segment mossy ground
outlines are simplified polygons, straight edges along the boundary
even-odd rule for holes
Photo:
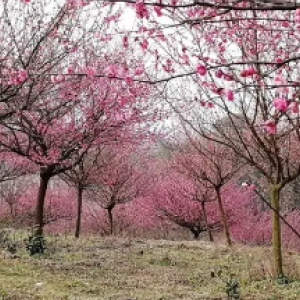
[[[212,300],[227,299],[225,291],[225,282],[231,277],[239,282],[240,288],[240,300],[300,300],[300,254],[285,252],[285,269],[292,282],[288,284],[279,284],[272,278],[271,255],[269,248],[257,247],[235,246],[231,249],[224,246],[200,241],[187,242],[152,240],[131,240],[119,238],[102,238],[88,237],[77,240],[70,238],[59,238],[51,242],[47,255],[30,257],[26,252],[20,250],[18,258],[7,258],[0,254],[0,300],[35,300],[42,299],[69,300],[180,300]]]

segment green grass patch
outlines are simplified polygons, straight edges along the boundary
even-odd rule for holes
[[[90,237],[77,240],[70,237],[50,239],[52,251],[43,256],[35,256],[31,257],[24,251],[18,252],[19,257],[14,259],[0,256],[0,300],[7,300],[97,300],[180,300],[213,300],[226,299],[226,283],[230,277],[239,282],[240,300],[300,300],[300,283],[299,279],[300,255],[293,253],[285,253],[285,268],[291,282],[287,284],[281,284],[272,279],[272,274],[270,249],[261,247],[254,247],[236,246],[230,249],[222,245],[216,245],[199,241],[187,242],[155,241],[150,240],[140,241],[129,240],[118,238],[98,238]]]

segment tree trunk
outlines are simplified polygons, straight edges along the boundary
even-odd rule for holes
[[[199,238],[200,232],[191,228],[192,229],[190,229],[192,233],[195,240],[197,240]]]
[[[108,214],[109,227],[110,231],[110,235],[112,235],[114,233],[113,222],[113,215],[112,213],[113,207],[109,207],[107,210]]]
[[[51,177],[51,173],[46,173],[41,172],[40,175],[40,183],[37,200],[36,209],[36,221],[34,235],[36,236],[41,235],[43,234],[44,216],[44,205],[45,199],[48,183]]]
[[[205,205],[205,202],[202,201],[201,204],[202,211],[204,219],[205,224],[209,239],[210,242],[213,242],[214,241],[213,238],[212,234],[211,229],[209,226],[207,216]]]
[[[77,191],[77,217],[76,221],[75,236],[77,238],[79,238],[81,226],[81,219],[82,211],[83,193],[83,188],[80,186],[78,186]]]
[[[221,197],[220,189],[217,188],[216,191],[217,197],[217,201],[218,205],[221,215],[221,219],[223,227],[224,233],[226,240],[226,242],[228,246],[232,246],[232,243],[230,235],[229,228],[227,220],[227,217],[225,213]]]
[[[281,238],[281,229],[280,218],[277,213],[280,213],[280,204],[279,200],[280,192],[280,188],[276,185],[272,185],[270,191],[270,196],[271,206],[275,209],[271,211],[272,231],[272,243],[274,271],[276,276],[278,277],[283,275],[282,255]]]
[[[13,204],[9,203],[10,211],[11,219],[13,223],[15,219],[14,209],[13,208]]]

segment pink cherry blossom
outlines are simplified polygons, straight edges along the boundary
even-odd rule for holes
[[[249,187],[249,189],[255,190],[256,189],[256,185],[255,184],[251,184]]]
[[[20,81],[21,82],[25,81],[28,77],[28,74],[26,70],[22,69],[21,68],[18,72],[18,77]]]
[[[124,97],[120,96],[122,97],[119,97],[118,101],[120,106],[125,106],[123,105],[127,104],[128,100],[128,98]]]
[[[66,70],[67,73],[69,74],[73,73],[73,67],[72,66],[68,66]]]
[[[52,76],[51,77],[51,82],[55,83],[59,83],[64,81],[64,79],[65,79],[63,75],[54,75]]]
[[[224,95],[226,96],[229,101],[233,101],[234,99],[234,95],[232,90],[228,89],[224,89]]]
[[[10,76],[9,83],[13,85],[17,85],[22,83],[23,82],[28,78],[28,74],[26,70],[22,69],[18,69],[20,70],[16,70],[12,71]]]
[[[255,68],[251,66],[252,67],[248,67],[248,68],[241,71],[240,74],[242,77],[246,77],[251,76],[255,74],[256,74],[256,72]]]
[[[161,17],[163,15],[161,11],[162,9],[162,7],[158,6],[154,6],[154,8],[153,8],[158,17]]]
[[[215,72],[215,76],[218,78],[222,78],[224,74],[222,70],[218,70]]]
[[[146,6],[143,1],[144,0],[139,0],[135,2],[137,3],[135,5],[136,11],[136,13],[139,18],[149,18],[149,12]]]
[[[110,65],[106,70],[107,72],[107,76],[110,77],[116,77],[117,75],[117,71],[115,66],[114,65]]]
[[[144,70],[142,66],[138,67],[135,69],[135,75],[140,75],[144,73]]]
[[[287,83],[286,81],[281,74],[276,74],[274,78],[274,83],[277,85],[282,85]]]
[[[140,43],[140,47],[141,46],[143,50],[146,50],[148,46],[148,43],[146,39],[142,39],[144,40]]]
[[[300,9],[299,8],[295,10],[295,15],[294,19],[296,23],[300,23]]]
[[[65,76],[61,74],[60,74],[56,76],[55,75],[53,79],[55,80],[52,82],[57,83],[64,82],[65,80]]]
[[[126,83],[131,84],[133,83],[133,79],[132,76],[131,76],[127,74],[125,77],[125,79]]]
[[[88,4],[85,1],[81,0],[67,0],[67,5],[72,8],[77,8],[82,7]],[[26,0],[28,1],[30,0]]]
[[[196,72],[200,75],[204,76],[207,72],[207,70],[205,66],[201,64],[197,64],[196,68]]]
[[[299,113],[299,103],[297,102],[292,102],[289,107],[290,109],[291,107],[292,112],[295,113]]]
[[[123,42],[123,47],[126,48],[129,46],[128,41],[128,37],[126,36],[124,36],[122,40]]]
[[[240,73],[241,77],[247,77],[248,75],[248,73],[246,69],[244,71],[243,69]]]
[[[92,76],[93,78],[96,73],[96,71],[94,67],[86,67],[85,70],[86,75],[91,78]]]
[[[224,74],[223,76],[225,81],[233,81],[234,79],[232,75],[228,74]]]
[[[287,110],[289,104],[287,99],[286,99],[282,97],[276,97],[278,98],[274,98],[273,103],[276,109],[283,112]]]
[[[189,56],[187,54],[183,54],[182,56],[183,62],[184,64],[189,65]]]
[[[248,76],[252,76],[252,75],[256,74],[256,71],[254,67],[250,67],[246,70],[248,71]]]
[[[264,129],[265,129],[267,133],[271,134],[275,134],[276,132],[276,124],[274,120],[268,120],[266,121],[262,124],[262,125]]]

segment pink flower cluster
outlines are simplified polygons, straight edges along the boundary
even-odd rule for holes
[[[212,102],[210,102],[200,101],[200,105],[204,107],[213,108],[214,107],[214,103]]]
[[[276,124],[275,120],[270,120],[272,119],[265,121],[262,125],[265,131],[269,134],[275,134],[276,132]]]
[[[297,102],[292,102],[289,107],[292,111],[294,113],[299,113],[299,103]]]
[[[107,76],[111,78],[112,77],[116,77],[118,73],[118,69],[116,65],[111,65],[106,68],[106,72]]]
[[[296,23],[300,23],[300,9],[296,9],[295,12],[295,18],[294,19]]]
[[[256,74],[256,72],[255,68],[251,66],[252,67],[248,67],[248,68],[241,71],[240,73],[241,77],[246,77],[251,76],[255,74]]]
[[[283,97],[275,97],[273,101],[274,106],[278,111],[285,112],[289,109],[290,110],[294,113],[298,113],[299,111],[299,103],[297,102],[291,102],[290,104],[290,101]]]
[[[234,99],[234,94],[232,90],[228,89],[224,89],[224,92],[223,92],[225,96],[226,96],[229,101],[233,101]]]
[[[148,47],[148,43],[146,39],[142,39],[144,40],[140,43],[141,48],[144,50],[146,50]]]
[[[28,77],[28,72],[24,69],[18,69],[20,70],[15,70],[11,72],[9,82],[9,84],[14,85],[16,85],[20,84],[25,81]]]
[[[136,68],[135,71],[135,75],[140,75],[144,73],[144,70],[142,66],[140,66]]]
[[[86,67],[84,71],[85,71],[86,75],[91,78],[92,77],[94,77],[96,73],[96,69],[93,67]]]
[[[65,80],[65,76],[60,74],[60,75],[55,76],[51,76],[51,80],[53,83],[57,83],[64,82]]]
[[[149,12],[146,6],[143,1],[144,0],[139,0],[135,2],[137,3],[135,5],[136,11],[136,13],[139,18],[149,18]]]
[[[201,64],[197,64],[196,67],[196,71],[199,75],[203,76],[206,75],[207,71],[206,67],[205,66]]]
[[[89,3],[87,3],[83,0],[67,0],[66,3],[66,5],[73,9],[76,8],[82,7],[87,5]]]
[[[273,101],[274,107],[278,110],[282,112],[284,112],[288,109],[289,103],[287,99],[283,97],[275,97]]]
[[[162,7],[158,6],[154,6],[154,8],[153,8],[158,17],[161,17],[163,15],[161,9],[162,11]]]
[[[224,73],[222,70],[218,70],[215,72],[215,76],[218,78],[222,78],[226,81],[233,81],[233,79],[234,79],[232,75]]]
[[[123,36],[122,40],[123,44],[124,49],[125,48],[128,48],[129,44],[128,41],[128,37],[127,36]]]

